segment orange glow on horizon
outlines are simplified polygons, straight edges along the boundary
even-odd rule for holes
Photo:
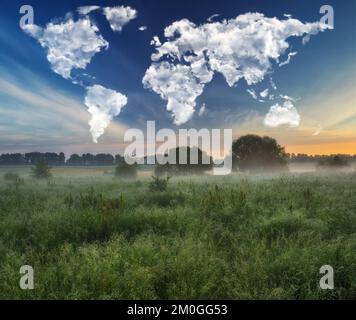
[[[322,155],[341,154],[356,155],[356,140],[355,142],[333,143],[318,144],[298,145],[292,145],[286,146],[286,151],[289,153],[315,155]]]

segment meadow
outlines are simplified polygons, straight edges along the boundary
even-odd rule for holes
[[[53,168],[53,178],[47,181],[36,180],[30,177],[28,167],[11,168],[4,167],[0,169],[0,299],[356,299],[356,173],[317,174],[309,173],[258,176],[237,174],[225,177],[199,176],[171,178],[165,191],[155,190],[151,184],[150,172],[141,173],[137,180],[128,180],[112,177],[113,168]],[[21,265],[32,265],[35,271],[35,290],[21,290],[19,286]],[[331,265],[335,272],[335,290],[320,290],[320,268],[324,265]],[[22,178],[20,182],[5,181],[3,177],[6,172],[17,172]]]

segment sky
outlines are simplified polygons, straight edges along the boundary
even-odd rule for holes
[[[356,1],[256,0],[194,0],[166,1],[162,0],[106,1],[31,1],[3,0],[0,9],[0,153],[39,151],[77,153],[124,152],[123,136],[126,130],[132,128],[144,129],[147,121],[156,121],[157,128],[171,128],[175,130],[187,128],[232,129],[235,138],[245,134],[271,135],[291,153],[325,154],[343,153],[356,154],[356,40]],[[322,29],[320,7],[325,4],[332,5],[335,17],[334,29]],[[20,7],[25,4],[32,5],[34,12],[34,21],[28,29],[20,27]],[[87,14],[78,15],[77,9],[84,6],[101,6]],[[170,38],[164,37],[166,27],[173,31]],[[76,57],[69,61],[63,58],[68,53]],[[240,29],[248,25],[248,35]],[[289,37],[291,30],[301,35]],[[84,39],[90,39],[89,43],[79,44]],[[284,41],[288,41],[288,48],[283,48]],[[266,38],[273,33],[274,38]],[[311,34],[310,40],[304,37]],[[113,10],[119,6],[121,11]]]

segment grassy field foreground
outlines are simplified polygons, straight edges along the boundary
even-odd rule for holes
[[[110,175],[96,172],[93,177],[76,176],[71,173],[66,177],[63,172],[47,182],[33,180],[24,174],[24,185],[0,180],[0,299],[17,299],[356,299],[356,174],[318,176],[313,174],[264,178],[251,176],[174,178],[170,181],[167,192],[156,192],[149,189],[149,176],[133,181],[114,179]],[[335,290],[326,291],[319,289],[319,268],[324,265],[331,265],[335,271]],[[20,268],[24,264],[33,266],[35,271],[35,290],[24,291],[19,288]]]

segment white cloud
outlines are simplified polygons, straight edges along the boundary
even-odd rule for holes
[[[23,26],[22,27],[23,31],[24,31],[29,35],[32,37],[37,39],[43,35],[43,29],[41,27],[34,24],[27,24]]]
[[[279,63],[279,67],[281,67],[290,63],[292,57],[298,54],[296,53],[298,52],[290,52],[288,55],[287,60],[283,61],[284,62]]]
[[[156,45],[156,52],[152,56],[153,63],[146,73],[144,80],[144,85],[159,94],[168,102],[167,109],[172,112],[176,124],[182,124],[189,120],[193,114],[196,105],[195,100],[203,91],[205,85],[212,80],[214,73],[221,73],[230,87],[237,84],[240,79],[245,79],[248,85],[258,84],[271,70],[273,61],[278,61],[280,57],[289,47],[288,38],[294,36],[303,36],[307,34],[315,34],[328,28],[319,22],[311,23],[303,23],[298,20],[290,18],[282,20],[275,18],[268,18],[259,13],[247,13],[227,21],[208,23],[198,26],[186,19],[175,22],[166,28],[164,33],[167,41],[162,44],[154,40],[152,43]],[[182,77],[188,79],[189,83],[193,84],[193,88],[188,88],[185,82],[181,81]],[[178,83],[173,75],[166,76],[173,71],[181,74],[177,77]],[[163,73],[168,79],[168,84],[160,79]],[[174,95],[174,104],[171,102]]]
[[[294,106],[291,101],[285,101],[283,106],[276,104],[271,107],[268,113],[265,117],[264,122],[265,126],[269,127],[273,127],[273,128],[285,125],[292,127],[298,127],[300,124],[301,118],[297,110]]]
[[[208,18],[207,21],[209,22],[213,22],[214,19],[220,16],[220,14],[214,14]]]
[[[311,135],[316,136],[321,135],[319,134],[323,131],[323,127],[320,125],[318,125],[318,129]]]
[[[206,110],[206,106],[207,105],[203,104],[200,109],[199,112],[199,117],[203,116],[205,114]]]
[[[139,31],[143,31],[142,32],[147,30],[147,26],[141,26],[140,28],[139,26]]]
[[[154,36],[150,43],[150,45],[155,46],[161,46],[161,44],[160,40],[158,36]]]
[[[256,93],[255,90],[251,89],[247,89],[247,92],[251,95],[253,99],[257,100],[258,98]]]
[[[92,12],[100,9],[102,7],[98,6],[81,6],[80,8],[79,6],[77,10],[80,15],[86,15]]]
[[[311,37],[309,34],[305,36],[304,36],[302,40],[302,44],[305,45],[310,41]]]
[[[62,22],[49,22],[46,27],[42,28],[36,25],[26,25],[23,30],[36,39],[47,52],[47,58],[54,72],[69,80],[71,76],[72,69],[85,69],[90,62],[94,55],[102,50],[108,48],[108,43],[100,34],[96,25],[91,22],[89,18],[85,17],[73,22],[72,17]]]
[[[105,130],[109,125],[113,118],[119,115],[122,109],[127,103],[127,97],[120,93],[110,89],[107,89],[99,85],[95,85],[87,88],[87,93],[85,99],[85,104],[88,108],[88,112],[93,116],[89,122],[90,128],[94,144],[98,142],[98,138],[104,134]]]
[[[118,7],[106,7],[102,10],[106,18],[110,24],[112,30],[117,32],[121,32],[123,27],[124,26],[137,17],[137,11],[134,9],[130,7],[120,6],[116,6]]]
[[[268,88],[266,89],[261,92],[260,91],[260,96],[263,98],[267,98],[269,94],[269,89]]]
[[[162,99],[167,100],[167,110],[172,112],[175,124],[180,125],[188,121],[193,115],[196,104],[196,98],[202,94],[204,85],[199,82],[190,67],[182,65],[174,65],[167,62],[163,62],[158,64],[153,64],[146,72],[143,81],[145,88],[150,88],[160,95]]]
[[[283,95],[281,94],[280,93],[279,98],[283,99],[287,101],[295,102],[299,99],[296,99],[287,95]]]
[[[277,87],[275,83],[272,78],[270,78],[270,82],[271,86],[274,90],[277,90]]]

